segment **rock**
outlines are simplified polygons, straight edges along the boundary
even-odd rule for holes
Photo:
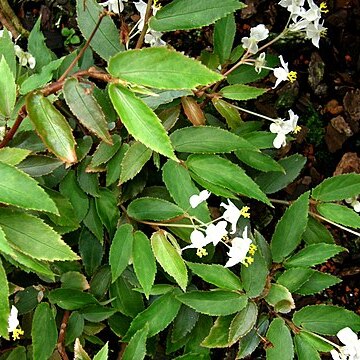
[[[349,152],[344,154],[337,166],[335,170],[333,176],[342,174],[355,172],[360,174],[360,159],[357,154],[352,152]]]

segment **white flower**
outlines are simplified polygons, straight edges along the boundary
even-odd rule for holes
[[[248,238],[247,233],[247,228],[246,226],[241,237],[235,237],[232,241],[230,249],[228,253],[229,259],[225,265],[225,267],[231,267],[239,263],[241,263],[247,266],[253,262],[253,260],[251,257],[247,257],[248,252],[251,251],[253,254],[256,249],[256,246],[252,245],[252,240]]]
[[[207,243],[211,243],[211,241],[215,247],[222,239],[228,235],[228,233],[226,229],[227,225],[226,221],[219,221],[216,225],[212,224],[209,225],[205,231],[206,233],[206,239]]]
[[[340,351],[333,350],[330,352],[334,360],[360,360],[360,341],[357,336],[349,327],[345,327],[338,332],[337,336],[341,342],[346,345],[339,349]]]
[[[281,54],[279,57],[281,65],[281,67],[278,67],[273,70],[274,75],[277,79],[275,84],[273,88],[274,90],[282,81],[286,81],[288,80],[291,82],[295,81],[297,73],[293,71],[289,72],[288,65],[288,63],[284,61],[284,60]]]
[[[228,198],[228,204],[223,203],[219,204],[226,209],[222,216],[222,218],[229,222],[231,224],[232,228],[232,229],[230,233],[233,234],[235,233],[236,229],[237,222],[241,215],[248,218],[250,217],[250,215],[247,211],[249,210],[249,207],[245,206],[240,211]]]
[[[147,5],[144,1],[140,0],[138,2],[134,2],[134,4],[137,10],[140,14],[140,20],[139,20],[137,25],[139,30],[141,31],[143,29],[144,25],[146,11]]]
[[[123,2],[127,2],[129,0],[108,0],[108,1],[101,3],[98,4],[104,6],[107,6],[109,11],[114,13],[119,14],[124,10],[124,6]]]
[[[150,29],[146,34],[144,39],[145,43],[150,44],[151,47],[155,47],[164,46],[166,45],[166,42],[161,39],[161,37],[163,34],[163,33],[153,30]]]
[[[36,64],[36,60],[30,53],[26,52],[19,47],[21,46],[15,45],[14,46],[15,53],[19,60],[19,62],[21,66],[25,66],[29,65],[30,69],[32,69],[34,68]]]
[[[199,204],[208,199],[211,193],[209,191],[205,190],[202,191],[198,194],[200,195],[192,195],[189,200],[190,204],[192,208],[196,208]]]
[[[255,61],[255,71],[258,73],[260,73],[262,69],[262,68],[266,63],[266,61],[265,56],[266,56],[265,52],[262,52]]]
[[[313,23],[310,23],[306,28],[306,38],[310,39],[312,41],[313,45],[319,48],[319,42],[321,35],[326,34],[326,32],[327,28],[323,26],[323,23],[320,23],[318,20]]]
[[[360,202],[358,199],[357,201],[357,196],[356,196],[352,198],[350,198],[345,200],[346,203],[350,204],[351,208],[352,206],[355,212],[360,212]]]
[[[256,54],[258,51],[258,42],[259,42],[266,39],[267,38],[269,34],[269,30],[267,29],[266,28],[264,24],[260,24],[255,27],[251,28],[250,33],[250,37],[243,37],[242,40],[243,48],[248,50],[251,54]]]
[[[301,13],[303,8],[302,8],[305,2],[305,0],[281,0],[279,3],[280,6],[285,7],[286,7],[288,11],[292,14],[296,14],[297,15]]]
[[[18,327],[19,323],[18,316],[18,309],[13,305],[12,305],[9,318],[8,319],[8,332],[14,332],[14,330]]]
[[[305,19],[310,22],[318,20],[321,18],[321,9],[315,4],[313,0],[307,0],[309,6],[309,10],[307,10],[304,14],[300,15]]]
[[[273,146],[278,149],[286,145],[286,135],[290,133],[291,132],[295,132],[295,133],[300,130],[298,126],[297,127],[298,116],[291,110],[288,111],[290,119],[288,120],[278,119],[274,121],[275,122],[270,125],[270,130],[272,133],[276,133],[277,135],[273,142]]]

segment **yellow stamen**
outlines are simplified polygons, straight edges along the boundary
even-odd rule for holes
[[[248,212],[250,209],[251,208],[247,206],[243,206],[240,211],[240,216],[243,216],[245,218],[250,218],[250,213]]]
[[[249,265],[248,263],[244,261],[244,262],[241,263],[246,267],[250,266]]]
[[[327,7],[327,6],[326,2],[322,2],[319,7],[321,12],[326,13],[330,12],[329,11]]]
[[[323,29],[320,33],[320,37],[321,37],[323,38],[327,36],[327,29]]]
[[[252,257],[246,257],[245,259],[248,265],[250,265],[254,262],[254,258]]]
[[[162,4],[157,3],[160,1],[158,0],[154,0],[153,3],[153,8],[157,9],[155,10],[160,10],[162,6],[160,5]]]
[[[247,252],[251,255],[254,255],[257,249],[257,246],[253,244],[250,244],[249,251]]]
[[[297,72],[293,71],[290,71],[287,76],[289,81],[292,83],[296,80],[297,76]]]
[[[13,332],[12,337],[14,341],[18,339],[20,339],[20,335],[24,335],[24,331],[20,328],[16,328]]]
[[[196,254],[198,257],[202,258],[203,256],[207,256],[208,254],[206,250],[207,249],[202,248],[198,248]]]
[[[300,132],[301,130],[301,126],[296,126],[293,132],[295,133],[293,134],[296,134]]]

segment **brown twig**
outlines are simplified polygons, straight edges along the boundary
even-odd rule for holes
[[[7,132],[0,144],[0,148],[2,148],[6,146],[11,140],[14,136],[21,123],[26,116],[27,114],[25,105],[23,105],[20,110],[18,114],[17,118],[14,123],[10,130]]]
[[[139,37],[136,44],[135,49],[139,49],[142,47],[146,33],[148,29],[148,23],[150,16],[151,18],[152,10],[152,6],[153,0],[148,0],[146,11],[145,15],[144,24],[143,28]]]
[[[69,319],[70,313],[70,311],[66,310],[64,313],[61,324],[58,338],[57,345],[57,349],[60,355],[63,360],[69,360],[68,356],[65,349],[65,339],[67,324]]]
[[[60,82],[64,80],[83,55],[90,44],[90,43],[99,27],[103,18],[107,16],[107,12],[104,12],[100,14],[98,21],[90,36],[83,47],[78,54],[58,80],[58,82]]]
[[[12,34],[15,38],[20,34],[26,37],[30,36],[29,35],[29,31],[24,28],[21,23],[19,19],[14,12],[10,6],[7,0],[0,0],[0,13],[4,16],[0,20],[3,25],[7,27],[7,28]]]

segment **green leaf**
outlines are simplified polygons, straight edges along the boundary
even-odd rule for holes
[[[104,141],[100,142],[93,155],[91,161],[86,170],[87,171],[96,171],[98,167],[105,163],[107,163],[116,153],[120,148],[121,146],[121,139],[119,135],[115,134],[112,137],[111,143],[105,142]]]
[[[251,298],[257,297],[263,292],[267,279],[269,272],[267,263],[265,259],[261,253],[259,249],[255,252],[254,256],[254,261],[251,265],[247,267],[245,266],[241,266],[241,280],[245,291],[247,295]],[[259,247],[258,242],[256,245]]]
[[[109,16],[105,16],[102,20],[98,29],[92,39],[90,45],[94,51],[104,59],[107,60],[112,56],[120,51],[124,51],[124,47],[120,44],[118,30]],[[79,28],[86,41],[87,41],[94,30],[99,19],[100,14],[104,11],[103,7],[99,5],[93,0],[88,0],[84,4],[82,0],[76,0],[77,23]]]
[[[49,100],[39,93],[30,93],[26,98],[26,105],[29,117],[35,127],[38,134],[48,149],[64,162],[71,164],[77,161],[75,150],[75,142],[71,128],[62,114],[53,106]]]
[[[85,217],[88,211],[89,207],[89,200],[87,196],[80,187],[76,179],[76,176],[74,170],[70,170],[63,180],[60,182],[59,189],[62,194],[69,199],[74,209],[74,212],[78,221],[82,221]]]
[[[74,348],[74,360],[91,360],[91,359],[87,353],[83,348],[80,342],[79,338],[76,338]]]
[[[271,323],[267,332],[266,337],[271,343],[274,346],[266,348],[266,360],[292,360],[294,356],[294,350],[291,335],[289,328],[285,325],[285,321],[280,318],[275,318]]]
[[[245,84],[253,82],[266,77],[269,73],[269,69],[262,69],[260,73],[257,73],[254,66],[244,64],[244,65],[240,66],[227,76],[227,81],[231,84]],[[272,55],[266,55],[266,66],[273,68],[280,62],[278,56]]]
[[[163,231],[156,231],[151,237],[151,244],[155,257],[158,262],[167,273],[174,278],[184,292],[186,289],[188,279],[187,274],[187,269],[183,260],[176,249],[171,245]]]
[[[26,348],[22,346],[18,346],[13,349],[14,350],[9,351],[10,355],[6,357],[6,360],[27,360],[26,352]]]
[[[285,257],[289,255],[298,246],[301,241],[303,232],[304,232],[307,224],[309,201],[309,192],[306,192],[297,199],[285,212],[283,216],[277,224],[270,245],[274,261],[279,263],[283,261]],[[283,237],[285,233],[287,237]]]
[[[104,141],[111,144],[112,140],[108,130],[108,125],[103,112],[97,101],[90,91],[90,88],[80,84],[76,78],[70,78],[65,81],[63,88],[64,96],[67,104],[83,126],[84,126],[98,137]]]
[[[116,311],[116,309],[108,308],[98,305],[90,305],[83,309],[81,312],[85,320],[93,322],[100,322],[108,318],[113,315]]]
[[[212,102],[214,106],[221,116],[225,118],[227,124],[230,129],[234,130],[238,128],[243,124],[243,120],[241,118],[239,111],[230,104],[227,102],[219,98],[213,97]]]
[[[296,293],[302,295],[311,295],[319,292],[332,286],[341,282],[341,279],[340,279],[335,276],[317,271],[313,270],[313,272],[311,276],[301,287],[296,290]]]
[[[176,342],[180,339],[184,338],[188,334],[190,333],[196,324],[199,318],[199,314],[193,309],[185,305],[181,305],[180,309],[174,321],[173,326],[171,337],[171,342]]]
[[[7,239],[10,244],[23,253],[36,259],[52,261],[57,260],[65,261],[66,260],[77,260],[79,258],[52,228],[47,225],[40,219],[25,213],[16,212],[2,207],[0,210],[0,226],[2,227]]]
[[[101,220],[97,212],[95,203],[95,199],[90,198],[89,206],[89,210],[86,216],[83,221],[87,228],[94,234],[101,244],[103,243],[103,225]]]
[[[187,266],[191,269],[191,271],[200,277],[205,281],[218,287],[224,289],[238,291],[242,289],[242,285],[239,278],[232,272],[228,269],[220,265],[214,264],[209,265],[197,263],[187,262]]]
[[[129,329],[125,335],[122,340],[126,342],[130,340],[130,339],[138,330],[143,329],[148,323],[149,329],[148,337],[150,338],[155,335],[167,327],[173,320],[176,316],[180,308],[181,303],[177,300],[175,296],[180,293],[180,289],[175,289],[171,292],[169,292],[156,299],[151,305],[142,312],[137,315],[132,322]]]
[[[90,282],[90,291],[95,297],[99,298],[103,298],[105,294],[108,290],[110,286],[111,282],[111,271],[110,266],[106,265],[102,265],[94,273]]]
[[[324,262],[328,259],[336,255],[341,252],[346,250],[345,248],[332,244],[318,243],[320,244],[315,244],[309,245],[304,248],[290,258],[285,261],[285,267],[310,267]]]
[[[62,284],[62,288],[66,288],[80,290],[80,291],[89,289],[89,285],[85,276],[79,272],[75,271],[69,271],[63,274],[62,274],[60,279]]]
[[[103,249],[101,244],[99,241],[90,231],[83,227],[80,234],[79,245],[79,251],[87,274],[92,275],[99,266],[100,266],[103,255]]]
[[[308,281],[314,272],[315,270],[304,268],[291,268],[291,269],[284,271],[284,273],[280,275],[278,279],[277,280],[278,283],[284,286],[292,293],[296,292],[298,289]]]
[[[136,332],[130,340],[127,346],[126,347],[122,357],[122,360],[141,360],[145,358],[146,352],[146,342],[149,329],[149,328],[148,324],[144,324],[146,325],[141,329]]]
[[[247,303],[247,297],[243,295],[233,292],[222,290],[216,290],[212,291],[192,291],[176,296],[181,302],[190,307],[201,313],[206,314],[212,316],[222,316],[232,314],[243,309]]]
[[[237,0],[224,0],[220,3],[215,0],[201,0],[197,1],[187,0],[174,0],[169,4],[160,9],[156,14],[156,16],[151,18],[150,25],[151,28],[157,31],[185,30],[198,28],[212,24],[217,20],[239,9],[242,9],[245,5]]]
[[[255,303],[250,301],[245,308],[235,315],[230,325],[229,332],[229,344],[233,344],[250,332],[256,323],[258,314],[258,308]]]
[[[137,140],[141,142],[149,148],[174,160],[176,160],[169,138],[159,119],[152,110],[129,90],[119,85],[115,85],[111,84],[109,87],[109,94],[112,102],[124,125],[130,134]]]
[[[228,160],[215,155],[190,155],[186,162],[189,170],[205,180],[215,185],[223,187],[237,193],[259,200],[271,206],[270,202],[263,192],[259,188],[253,180],[247,175],[243,169]]]
[[[4,56],[5,59],[8,65],[9,66],[14,77],[16,76],[16,69],[17,65],[15,53],[14,44],[12,40],[10,31],[8,31],[5,26],[3,29],[4,31],[2,37],[0,37],[0,57]]]
[[[78,290],[72,289],[65,289],[59,288],[61,289],[56,289],[51,291],[48,296],[50,302],[56,304],[61,308],[67,310],[74,310],[79,309],[87,305],[94,304],[98,302],[91,294],[83,292]]]
[[[265,298],[266,302],[274,307],[275,311],[281,313],[285,314],[290,312],[291,310],[295,308],[295,303],[293,298],[290,292],[287,288],[282,285],[278,284],[271,284],[269,291]]]
[[[317,351],[324,352],[330,352],[333,348],[329,343],[321,338],[310,332],[305,331],[301,331],[300,333],[302,337],[314,347]]]
[[[121,165],[121,170],[120,175],[119,184],[125,183],[127,181],[132,179],[140,172],[143,167],[151,157],[152,153],[151,149],[147,148],[146,146],[139,142],[135,142],[131,144],[128,150],[125,154],[122,160]]]
[[[56,214],[59,214],[58,210],[54,202],[38,184],[36,181],[23,172],[10,165],[0,162],[0,171],[1,175],[0,180],[0,202],[8,205],[12,205],[23,208],[32,210],[45,211]]]
[[[133,264],[135,272],[140,284],[144,291],[146,297],[148,300],[155,279],[156,271],[156,263],[155,259],[150,243],[150,241],[144,233],[140,231],[136,231],[134,234],[133,253]]]
[[[312,197],[317,200],[324,201],[333,201],[342,200],[360,195],[360,174],[351,173],[353,174],[343,174],[326,179],[316,187],[312,192]]]
[[[147,197],[136,199],[129,204],[127,211],[129,217],[139,220],[154,220],[156,221],[167,220],[184,214],[184,210],[172,203],[162,199]]]
[[[218,55],[221,64],[226,63],[230,58],[236,31],[236,24],[234,14],[230,14],[227,16],[222,18],[215,23],[214,30],[213,40],[214,46],[214,53]]]
[[[99,197],[99,177],[97,173],[92,173],[86,172],[86,169],[91,159],[88,155],[78,166],[77,169],[77,180],[80,187],[84,192],[91,195],[95,197]]]
[[[111,284],[110,289],[110,297],[115,298],[112,302],[112,307],[119,311],[125,315],[133,318],[137,315],[144,310],[143,297],[140,293],[134,290],[134,286],[130,283],[123,273],[115,282]]]
[[[153,110],[155,110],[161,105],[170,103],[174,100],[180,98],[184,96],[189,96],[193,95],[192,91],[187,89],[183,90],[167,90],[151,89],[152,94],[145,96],[141,96],[142,101]],[[175,112],[173,107],[169,114],[174,115],[178,113],[177,108],[179,107],[175,107]],[[160,112],[158,115],[161,120],[165,123],[163,117]],[[164,114],[168,114],[170,109],[166,109]],[[164,126],[166,130],[170,129]]]
[[[180,53],[163,47],[153,47],[139,50],[130,50],[118,54],[110,59],[108,69],[109,73],[114,76],[138,85],[148,86],[153,88],[178,90],[185,89],[194,89],[200,85],[207,85],[222,80],[223,76],[210,70],[199,62]]]
[[[16,85],[14,76],[4,56],[2,56],[0,62],[0,114],[7,118],[9,118],[15,106],[16,98]]]
[[[44,67],[49,64],[52,60],[56,59],[55,54],[46,46],[45,42],[45,38],[40,30],[41,24],[41,18],[39,17],[31,31],[28,40],[28,50],[32,56],[34,56],[36,60],[35,70],[39,72]]]
[[[208,348],[224,348],[230,346],[229,335],[229,331],[231,323],[234,318],[233,314],[226,316],[221,316],[217,318],[209,333],[203,341],[200,345]]]
[[[312,306],[307,306],[296,312],[293,316],[293,321],[295,325],[309,331],[324,335],[336,335],[336,333],[345,327],[349,327],[356,332],[360,331],[360,316],[352,312],[341,307],[329,305],[310,305]]]
[[[234,100],[243,101],[251,99],[254,99],[263,94],[268,90],[266,89],[253,87],[251,86],[240,84],[236,84],[238,85],[233,85],[227,86],[221,89],[220,93],[223,97]]]
[[[5,148],[0,149],[0,162],[6,163],[6,164],[15,166],[25,159],[31,152],[31,151],[26,149],[16,148],[5,147]]]
[[[35,359],[44,360],[48,360],[52,353],[56,345],[58,336],[56,324],[53,312],[47,303],[40,303],[36,308],[32,322],[32,327],[31,331],[33,350],[33,355]]]
[[[307,338],[302,335],[302,331],[300,333],[295,335],[294,338],[295,349],[299,360],[306,360],[310,359],[315,360],[321,360],[319,353],[316,350],[313,346],[307,339]]]
[[[296,179],[306,162],[306,158],[303,156],[298,154],[294,154],[286,158],[281,159],[278,163],[285,169],[285,174],[278,172],[266,172],[268,173],[258,175],[255,179],[255,181],[266,194],[271,194],[276,192],[284,188],[289,184]]]
[[[129,224],[124,224],[119,227],[116,232],[111,244],[110,251],[109,259],[109,263],[111,267],[112,279],[112,283],[120,276],[127,266],[130,260],[132,254],[133,248],[133,227]]]
[[[230,132],[220,128],[208,126],[198,126],[194,127],[187,127],[176,130],[171,134],[170,138],[175,150],[180,152],[201,153],[226,153],[241,149],[244,151],[251,150],[257,150],[255,147],[242,138]]]
[[[268,327],[269,323],[267,316],[260,316],[260,318],[256,327],[256,328],[252,329],[249,333],[239,340],[239,350],[237,355],[237,359],[243,359],[247,357],[253,353],[258,346],[261,340],[260,336],[265,337],[265,333]]]
[[[303,238],[305,242],[309,245],[317,243],[326,243],[333,244],[334,240],[332,235],[328,229],[321,223],[311,216],[308,219],[308,223],[305,231],[303,234]]]
[[[121,173],[121,166],[118,164],[121,164],[124,157],[130,146],[126,143],[123,143],[117,153],[111,158],[107,164],[106,169],[107,170],[106,175],[106,186],[109,186],[119,180]]]
[[[191,333],[188,340],[185,345],[184,353],[193,353],[197,354],[195,359],[198,359],[200,354],[200,359],[206,360],[210,358],[210,350],[201,346],[201,343],[209,332],[213,323],[211,317],[204,315],[200,315],[195,327]]]
[[[63,162],[57,158],[41,155],[30,155],[24,160],[16,167],[26,173],[32,177],[40,177],[52,173],[62,165],[63,165]]]
[[[347,226],[354,228],[360,228],[360,216],[355,212],[351,209],[345,206],[341,205],[330,203],[317,204],[317,209],[320,214],[326,218],[342,225]]]
[[[20,94],[24,95],[32,91],[42,87],[52,80],[53,74],[61,65],[65,57],[52,61],[41,68],[40,73],[33,74],[29,77],[23,82],[21,84],[20,90]]]
[[[94,357],[93,360],[108,360],[108,342],[107,342]]]
[[[194,209],[190,207],[189,199],[192,195],[200,193],[199,191],[191,179],[190,175],[188,171],[183,165],[176,162],[172,160],[168,160],[162,169],[163,171],[163,180],[171,196],[179,206],[191,216],[196,216],[200,220],[206,223],[211,221],[210,214],[209,210],[205,202],[200,204]]]
[[[235,151],[236,157],[247,165],[264,172],[268,172],[272,171],[285,173],[284,169],[281,165],[268,155],[263,153],[259,149],[252,150],[254,149],[246,149],[240,150]]]
[[[95,198],[95,203],[97,212],[102,223],[105,227],[111,236],[114,234],[118,220],[120,216],[118,206],[118,197],[114,192],[107,188],[99,188],[99,197]]]
[[[9,288],[7,279],[5,271],[2,264],[1,259],[0,261],[0,316],[0,336],[5,337],[3,338],[9,339],[8,330],[8,319],[10,314],[9,307],[9,302],[8,298],[9,296]],[[4,234],[0,227],[0,237],[4,238]],[[1,251],[1,246],[0,249]]]

